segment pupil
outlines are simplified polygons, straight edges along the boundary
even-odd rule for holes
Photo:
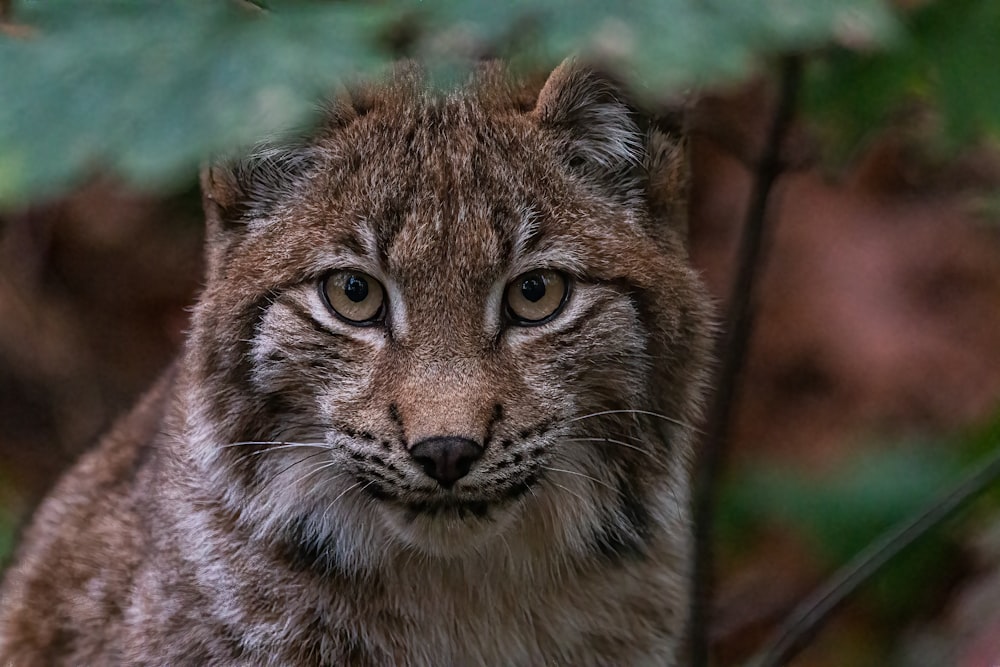
[[[533,275],[524,279],[521,286],[521,292],[523,297],[529,301],[536,302],[543,298],[546,292],[546,286],[544,280],[539,275]]]
[[[347,278],[344,288],[345,295],[353,302],[359,303],[365,300],[368,294],[368,285],[365,280],[353,275]]]

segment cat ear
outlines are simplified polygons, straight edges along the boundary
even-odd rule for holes
[[[297,183],[304,179],[317,162],[315,148],[306,147],[259,146],[242,159],[216,162],[204,167],[200,176],[203,206],[206,220],[206,258],[210,273],[214,274],[224,262],[224,258],[233,242],[265,224],[276,207],[298,189]]]
[[[683,122],[683,110],[673,110],[670,118],[655,118],[650,124],[644,170],[646,177],[645,184],[650,217],[656,224],[665,226],[686,240],[688,233],[688,206],[690,178],[690,161],[687,136],[682,132]]]
[[[639,125],[637,113],[627,102],[619,86],[611,79],[569,58],[552,72],[539,94],[533,113],[541,124],[561,133],[564,138],[562,156],[567,166],[611,190],[613,194],[632,198],[639,183],[645,158],[645,134]]]
[[[541,123],[563,134],[562,156],[568,167],[580,173],[628,204],[637,204],[643,199],[649,213],[650,231],[658,238],[674,241],[687,236],[689,166],[687,143],[684,132],[687,102],[678,98],[654,114],[642,114],[628,100],[621,87],[609,77],[570,58],[552,72],[539,94],[533,113]]]
[[[347,90],[340,90],[334,98],[323,106],[319,121],[310,142],[291,142],[257,145],[242,158],[218,161],[203,168],[201,174],[201,185],[209,238],[251,228],[267,217],[282,200],[294,192],[296,184],[309,176],[319,164],[319,141],[351,123],[359,116],[359,110]]]
[[[202,170],[201,181],[206,218],[210,233],[223,232],[250,227],[264,219],[295,189],[295,185],[309,174],[318,163],[317,149],[310,146],[259,145],[243,158],[211,164]]]

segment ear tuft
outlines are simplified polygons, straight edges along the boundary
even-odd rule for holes
[[[565,133],[568,141],[562,153],[568,167],[605,183],[623,194],[629,193],[637,184],[645,154],[645,137],[637,122],[637,115],[624,98],[619,86],[609,78],[571,59],[564,62],[550,75],[539,95],[534,112],[540,123]]]

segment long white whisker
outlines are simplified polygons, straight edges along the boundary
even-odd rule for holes
[[[271,450],[262,450],[260,451],[256,451],[243,454],[236,459],[237,463],[241,463],[253,457],[269,451]]]
[[[604,486],[618,494],[618,489],[599,479],[581,472],[547,466],[540,466],[545,469],[554,472],[560,472],[581,477],[587,479],[603,486]]]
[[[325,448],[329,448],[329,444],[324,442],[308,443],[304,443],[288,441],[243,441],[226,444],[221,447],[226,448],[257,445],[262,446],[269,446],[268,448],[261,451],[266,452],[283,449],[300,447],[307,448],[315,448],[320,447]]]
[[[552,481],[551,484],[559,488],[580,500],[583,504],[588,504],[588,500],[579,494],[565,486],[556,482]]]
[[[274,451],[276,449],[293,449],[297,447],[276,447],[276,448],[251,452],[240,457],[239,461],[243,461],[251,457],[256,456]],[[333,449],[330,447],[322,447],[320,452],[316,452],[298,460],[301,461],[306,460],[323,454],[328,451]]]
[[[323,514],[325,514],[345,495],[349,492],[361,486],[365,482],[359,481],[354,484],[350,486],[345,489],[333,499],[329,505],[324,510]],[[369,485],[373,482],[369,482],[368,485]],[[367,485],[364,486],[367,488]]]
[[[283,468],[277,473],[273,476],[272,480],[276,478],[285,472],[298,465],[318,456],[320,456],[326,453],[325,451],[320,451],[309,455],[295,461]]]
[[[563,423],[567,424],[594,417],[616,414],[626,414],[651,416],[690,430],[701,434],[701,431],[695,427],[682,421],[657,412],[637,409],[617,409],[615,410],[606,410],[576,417],[567,420]]]
[[[564,438],[561,440],[568,442],[597,442],[618,445],[634,450],[652,458],[656,458],[653,454],[633,444],[610,438],[594,437],[578,437],[576,438]]]
[[[293,486],[298,484],[307,478],[323,470],[336,466],[338,462],[325,462],[318,464],[314,464],[308,472],[301,476],[293,482]],[[332,481],[349,473],[346,472],[341,472],[329,478],[327,481]]]

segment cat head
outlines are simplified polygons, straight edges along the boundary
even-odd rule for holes
[[[499,65],[484,65],[464,89],[446,92],[428,90],[417,67],[401,65],[382,83],[355,88],[332,103],[315,135],[300,144],[259,148],[245,159],[205,169],[203,183],[208,229],[208,279],[195,313],[186,359],[187,434],[192,456],[243,520],[263,538],[303,545],[331,544],[340,564],[366,565],[395,544],[449,558],[499,538],[534,549],[615,555],[641,552],[662,525],[683,526],[686,515],[687,467],[706,357],[707,300],[686,261],[679,233],[685,212],[686,168],[682,139],[650,129],[611,79],[569,60],[537,90],[512,81]]]

